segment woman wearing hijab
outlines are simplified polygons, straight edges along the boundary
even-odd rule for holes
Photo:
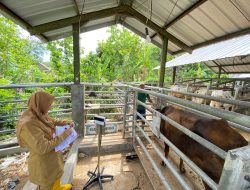
[[[21,116],[17,124],[16,130],[18,141],[21,147],[25,147],[29,149],[30,153],[28,162],[29,180],[33,183],[38,185],[40,190],[69,190],[72,188],[71,184],[61,185],[60,180],[63,173],[63,161],[61,152],[55,152],[55,147],[61,143],[71,132],[71,128],[66,130],[60,135],[54,138],[53,137],[55,130],[55,126],[62,126],[66,124],[66,121],[60,121],[56,119],[53,119],[48,116],[48,112],[54,100],[54,96],[42,91],[39,91],[32,94],[28,102],[28,108]]]

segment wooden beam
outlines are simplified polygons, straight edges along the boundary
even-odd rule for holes
[[[165,69],[167,58],[168,41],[168,40],[169,39],[164,36],[163,38],[163,42],[161,54],[161,61],[160,70],[159,83],[159,87],[163,87],[164,85]]]
[[[76,22],[73,26],[73,46],[74,62],[74,84],[80,84],[80,33],[79,24],[77,23]]]
[[[32,34],[39,34],[53,30],[55,30],[61,28],[66,27],[73,24],[78,23],[79,23],[80,16],[79,15],[77,16],[71,17],[55,21],[39,25],[33,27],[31,31],[32,31]],[[115,14],[121,13],[126,11],[127,6],[120,6],[116,7],[105,9],[98,11],[87,13],[82,15],[81,18],[81,24],[83,24],[87,22],[87,21],[94,20],[106,17],[111,16]]]
[[[0,3],[0,13],[7,18],[13,21],[24,29],[31,33],[31,30],[32,26],[12,11],[2,3]],[[49,40],[43,35],[41,34],[37,35],[36,35],[41,41],[46,42]]]
[[[86,27],[82,26],[84,27],[81,27],[80,32],[81,33],[89,32],[90,31],[105,27],[115,25],[115,22],[114,21],[110,21],[110,22],[103,23],[90,26]],[[72,31],[69,32],[65,33],[64,33],[60,35],[57,35],[49,37],[48,40],[51,41],[57,40],[62,38],[66,38],[67,37],[72,36]]]
[[[126,23],[119,23],[122,25],[133,32],[139,36],[143,38],[145,38],[145,34],[141,32],[135,28]],[[152,39],[151,42],[153,44],[160,48],[162,47],[162,45],[156,41]],[[172,53],[169,49],[168,52],[169,54],[173,54]]]
[[[159,33],[163,36],[167,38],[173,43],[179,47],[183,50],[189,53],[192,53],[192,48],[191,48],[187,45],[175,37],[171,34],[169,33],[152,21],[147,19],[147,17],[146,17],[134,9],[128,6],[123,6],[126,7],[127,7],[127,11],[128,15],[129,15],[135,18],[141,22],[142,23]]]
[[[164,25],[164,29],[167,29],[168,28],[177,22],[184,17],[197,8],[203,4],[207,1],[209,0],[200,0],[194,4],[186,10],[179,15],[173,20],[171,22],[167,23]],[[156,33],[155,33],[151,35],[151,38],[153,38],[158,34]]]
[[[118,14],[117,16],[116,14],[115,21],[116,25],[117,24],[121,22],[121,23],[125,22],[126,18],[126,15]],[[120,0],[119,5],[119,6],[123,5],[127,5],[131,7],[132,7],[132,5],[134,1],[135,0]]]
[[[245,35],[250,34],[250,26],[249,28],[243,29],[243,30],[231,33],[217,38],[203,42],[196,45],[190,47],[194,50],[205,46],[206,46],[216,43],[224,41],[237,37]],[[185,52],[183,50],[179,50],[179,51],[174,52],[174,55]]]

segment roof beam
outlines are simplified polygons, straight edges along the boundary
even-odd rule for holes
[[[82,26],[84,27],[81,27],[80,32],[81,33],[89,32],[90,31],[105,27],[114,25],[117,24],[113,21],[111,21],[109,22],[103,23],[90,26],[86,27]],[[49,41],[52,41],[57,40],[62,38],[66,38],[67,37],[72,36],[72,31],[65,33],[61,35],[57,35],[50,37],[49,36]]]
[[[191,48],[187,45],[166,31],[166,30],[159,26],[155,23],[150,20],[146,19],[148,18],[146,17],[134,9],[128,6],[123,6],[128,8],[126,8],[126,10],[129,17],[129,15],[137,19],[138,20],[142,23],[146,25],[157,32],[166,37],[173,43],[185,51],[189,53],[192,53],[192,48]]]
[[[0,13],[7,18],[13,21],[20,26],[26,30],[31,33],[30,29],[33,27],[12,11],[10,9],[0,2]],[[36,36],[38,37],[38,38],[44,42],[47,42],[48,40],[44,35],[40,34]]]
[[[238,63],[234,64],[225,64],[221,65],[220,66],[224,67],[228,67],[235,66],[233,67],[240,66],[249,65],[250,67],[250,63]],[[215,66],[210,66],[211,68],[215,67],[219,67],[219,66],[219,65],[213,65]]]
[[[126,16],[121,14],[117,15],[116,14],[115,21],[117,25],[119,22],[125,22]],[[119,6],[123,5],[127,5],[131,7],[132,7],[132,5],[134,1],[135,0],[120,0],[119,5]]]
[[[216,43],[224,41],[237,37],[245,35],[250,34],[250,27],[248,28],[247,28],[243,30],[231,33],[214,39],[206,41],[207,42],[203,42],[199,44],[192,46],[191,47],[193,50],[206,46]],[[183,53],[183,50],[179,50],[179,51],[174,52],[174,55],[181,53]]]
[[[217,63],[213,60],[212,61],[213,63],[219,67],[219,71],[221,69],[222,70],[226,73],[227,73],[223,68],[222,66]],[[221,74],[221,71],[218,72]]]
[[[139,36],[143,38],[145,38],[145,34],[139,31],[135,28],[131,26],[126,23],[119,23],[122,25],[133,32]],[[160,48],[162,47],[162,45],[156,41],[152,39],[151,42],[153,44]],[[172,53],[169,49],[168,52],[169,54],[173,54]]]
[[[66,27],[75,23],[78,23],[80,18],[79,14],[78,16],[76,16],[59,20],[35,26],[31,29],[31,34],[39,34],[53,30],[55,30],[61,28]],[[114,15],[115,14],[121,13],[126,11],[127,7],[128,6],[118,6],[116,7],[110,8],[84,14],[82,14],[81,19],[81,24],[85,23],[88,21],[102,18]]]
[[[203,4],[207,1],[209,0],[200,0],[186,10],[179,15],[173,20],[171,22],[167,23],[164,25],[164,29],[167,29],[168,28],[177,22],[191,12]],[[156,33],[155,33],[151,35],[151,38],[153,38],[158,34]]]

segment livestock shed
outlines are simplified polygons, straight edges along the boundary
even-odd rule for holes
[[[86,131],[87,125],[85,121],[87,117],[96,117],[96,113],[86,113],[91,107],[87,107],[86,103],[92,105],[93,110],[98,110],[99,114],[106,117],[117,115],[122,117],[118,123],[122,124],[120,129],[116,131],[115,135],[106,135],[103,139],[104,143],[101,149],[102,155],[110,153],[134,150],[138,156],[141,165],[134,165],[128,162],[124,163],[124,159],[118,156],[119,164],[112,162],[110,168],[117,168],[114,172],[115,177],[124,176],[124,173],[133,171],[135,175],[124,181],[125,177],[121,177],[122,181],[104,184],[104,188],[109,189],[168,189],[247,189],[250,184],[249,180],[250,170],[249,147],[246,142],[232,127],[250,133],[250,117],[245,115],[227,111],[195,103],[169,95],[163,86],[167,52],[174,55],[181,52],[194,53],[197,48],[249,34],[250,30],[250,5],[248,0],[118,0],[46,0],[42,1],[34,0],[0,0],[0,13],[43,41],[47,42],[73,35],[74,71],[74,81],[69,83],[31,84],[16,84],[0,86],[1,90],[60,87],[70,89],[69,93],[60,96],[56,96],[56,100],[68,99],[59,104],[70,104],[70,108],[50,111],[60,117],[68,116],[76,122],[76,128],[80,136],[75,142],[69,152],[64,168],[64,174],[60,180],[64,183],[70,183],[75,180],[79,180],[79,172],[74,176],[74,170],[77,166],[77,160],[80,153],[85,153],[81,157],[89,156],[86,161],[84,169],[80,169],[80,173],[86,173],[97,162],[96,153],[100,153],[96,135],[88,137],[87,133],[94,130]],[[152,43],[160,47],[162,51],[159,82],[159,86],[148,90],[121,83],[112,84],[90,83],[80,80],[80,33],[81,33],[116,24],[120,24],[142,37],[150,37]],[[222,130],[219,134],[224,135],[222,140],[227,144],[215,142],[208,139],[195,131],[190,130],[165,114],[165,112],[157,110],[153,107],[138,100],[138,93],[145,93],[154,97],[162,107],[164,101],[171,105],[179,106],[206,119],[211,119],[216,122],[222,122],[225,130],[237,135],[229,135]],[[219,173],[216,169],[212,171],[210,165],[199,164],[209,157],[188,157],[183,151],[188,150],[195,150],[192,148],[181,150],[176,144],[172,143],[160,129],[161,121],[167,122],[180,131],[191,142],[200,147],[207,149],[198,153],[198,155],[209,153],[211,164],[218,163]],[[15,141],[15,146],[1,145],[0,155],[11,154],[28,150],[19,147]],[[20,115],[20,110],[16,114],[0,116],[1,123],[15,121]],[[1,104],[26,103],[27,99],[19,100],[12,97],[6,101],[0,101]],[[113,113],[101,113],[100,109],[110,107],[119,107],[121,112]],[[231,105],[250,107],[249,102],[230,100]],[[176,165],[176,160],[180,158],[180,171],[184,172],[183,167],[183,161],[188,172],[185,176],[180,174]],[[162,148],[164,144],[167,152],[167,147],[171,147],[170,158],[166,158]],[[140,114],[137,110],[137,104],[147,108],[145,115]],[[23,189],[36,189],[37,185],[27,182]],[[107,101],[107,93],[110,101],[116,101],[112,104],[101,104],[95,102],[102,101]],[[213,100],[228,103],[228,100],[209,98]],[[136,187],[131,187],[129,182],[135,180]],[[133,170],[141,171],[142,166],[145,172],[137,174]],[[142,185],[139,181],[142,176],[146,176]],[[167,169],[158,164],[162,160]],[[133,159],[134,155],[125,155],[129,159]],[[90,179],[97,176],[89,172]],[[113,121],[107,120],[107,124],[111,125]],[[226,139],[233,143],[228,146]],[[144,122],[136,122],[139,117]],[[89,97],[95,93],[95,98]],[[79,190],[83,187],[81,181]],[[106,120],[101,117],[102,122]],[[100,182],[100,188],[103,188]],[[115,159],[111,156],[111,160]]]

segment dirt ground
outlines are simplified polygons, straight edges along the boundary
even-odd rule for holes
[[[19,154],[20,155],[13,156],[18,160],[19,160],[18,162],[14,162],[11,164],[6,168],[1,168],[0,171],[0,190],[6,190],[7,188],[7,183],[15,178],[18,178],[19,182],[15,188],[15,190],[21,190],[23,186],[24,186],[28,179],[27,160],[24,156]],[[2,158],[0,161],[0,163],[3,163],[5,159],[6,158]]]
[[[114,176],[114,180],[103,184],[104,190],[140,190],[138,189],[147,190],[151,190],[153,189],[140,163],[139,158],[131,161],[126,161],[125,154],[121,153],[122,154],[114,154],[101,156],[101,166],[104,167],[104,174],[109,174]],[[87,171],[94,171],[97,164],[97,157],[88,157],[79,159],[73,175],[73,190],[82,190],[83,186],[87,182],[89,178],[87,175]],[[99,189],[98,185],[94,184],[90,189],[95,190]]]

